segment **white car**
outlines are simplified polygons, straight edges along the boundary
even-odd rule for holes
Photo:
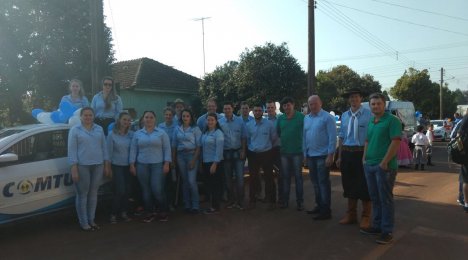
[[[445,120],[430,120],[430,123],[433,124],[434,128],[434,139],[437,140],[444,141],[448,141],[450,138],[450,128]]]
[[[57,210],[71,205],[74,201],[75,193],[73,187],[73,182],[70,175],[67,154],[68,134],[70,126],[66,124],[35,124],[3,129],[0,133],[0,224],[35,215]]]

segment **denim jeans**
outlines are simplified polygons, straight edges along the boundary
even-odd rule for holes
[[[382,233],[392,233],[394,228],[394,206],[393,191],[396,175],[396,170],[390,169],[387,171],[382,170],[379,165],[370,165],[364,164],[364,168],[370,196],[372,203],[372,227],[379,229],[381,229]]]
[[[303,188],[302,167],[303,157],[302,153],[296,154],[286,154],[282,153],[281,156],[282,175],[283,193],[282,197],[285,203],[289,203],[289,198],[291,182],[291,175],[294,175],[295,179],[296,201],[299,205],[303,203]]]
[[[181,176],[182,180],[183,193],[184,205],[185,209],[194,209],[199,210],[199,198],[197,178],[197,174],[198,160],[195,164],[195,166],[193,169],[189,169],[190,162],[192,161],[194,155],[194,151],[177,151],[177,160],[179,172]]]
[[[309,174],[314,187],[315,197],[315,201],[317,206],[320,211],[320,214],[331,214],[331,190],[330,175],[330,171],[328,167],[326,167],[326,156],[315,156],[313,157],[308,157],[307,161],[309,169]]]
[[[114,191],[112,206],[112,213],[110,214],[117,215],[118,213],[127,212],[128,210],[128,201],[130,190],[130,184],[131,186],[130,177],[129,166],[120,166],[112,164],[112,179]]]
[[[165,175],[163,172],[163,163],[153,163],[151,164],[137,163],[137,176],[141,186],[143,201],[145,206],[145,210],[149,213],[153,212],[153,200],[156,200],[158,206],[162,213],[166,213],[168,210],[167,206],[164,185],[165,187]]]
[[[243,171],[244,163],[240,158],[240,150],[225,150],[223,158],[224,158],[223,163],[225,175],[225,179],[227,188],[228,202],[235,202],[242,206],[244,199],[244,175]]]
[[[79,178],[78,182],[74,183],[74,187],[76,192],[76,208],[79,222],[82,227],[85,227],[89,225],[94,224],[95,212],[97,204],[97,199],[98,191],[103,175],[104,168],[102,164],[96,165],[78,165],[78,170]]]

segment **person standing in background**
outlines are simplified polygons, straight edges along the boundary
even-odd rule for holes
[[[108,126],[115,121],[118,117],[123,108],[122,100],[116,93],[114,82],[114,78],[107,76],[102,79],[102,91],[96,94],[93,98],[91,103],[91,107],[95,112],[95,117],[94,122],[102,127],[106,136],[107,136],[108,132]]]

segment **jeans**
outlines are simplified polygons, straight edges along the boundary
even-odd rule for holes
[[[128,212],[128,201],[130,189],[130,177],[129,166],[124,166],[112,165],[112,179],[114,191],[112,206],[112,215],[116,215],[120,212]]]
[[[104,168],[102,164],[96,165],[78,165],[78,172],[79,178],[78,182],[74,182],[74,186],[76,193],[76,208],[79,222],[82,227],[86,227],[89,225],[94,224],[95,212],[97,204],[97,199],[98,191],[100,183],[103,178],[103,174]]]
[[[244,198],[244,175],[243,171],[244,163],[240,158],[240,150],[225,150],[223,158],[224,158],[223,163],[228,196],[228,202],[235,202],[242,206]]]
[[[315,201],[317,206],[320,211],[320,214],[331,214],[331,192],[330,171],[328,167],[326,167],[326,156],[315,156],[313,157],[308,157],[307,161],[309,169],[309,174],[314,187],[315,197]]]
[[[153,212],[153,199],[157,201],[160,211],[165,214],[168,210],[166,201],[165,190],[165,175],[163,172],[163,163],[153,163],[151,164],[137,163],[137,176],[141,186],[142,194],[143,201],[145,206],[145,210],[149,213]]]
[[[370,196],[372,203],[372,227],[374,228],[381,229],[382,233],[392,233],[394,228],[394,208],[393,189],[396,177],[396,170],[390,169],[387,171],[382,170],[379,165],[369,165],[365,164],[364,168]]]
[[[282,176],[281,176],[283,187],[283,193],[282,198],[286,204],[289,202],[289,198],[291,182],[291,175],[294,175],[295,179],[296,200],[297,204],[303,204],[303,186],[302,169],[302,165],[303,157],[302,152],[298,154],[281,154],[281,160],[282,172],[281,170]]]
[[[199,198],[197,178],[197,172],[198,160],[195,164],[195,168],[189,169],[190,162],[192,161],[194,154],[193,150],[189,152],[183,151],[177,151],[177,160],[179,172],[182,178],[183,192],[184,205],[185,209],[194,209],[199,210]]]

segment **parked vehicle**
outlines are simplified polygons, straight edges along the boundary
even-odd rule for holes
[[[445,120],[430,120],[430,123],[434,125],[434,139],[437,141],[448,141],[450,140],[450,136],[451,128],[449,123]]]
[[[67,152],[69,125],[65,124],[35,124],[3,129],[0,133],[0,224],[23,218],[58,210],[73,204],[75,195],[69,170]]]

